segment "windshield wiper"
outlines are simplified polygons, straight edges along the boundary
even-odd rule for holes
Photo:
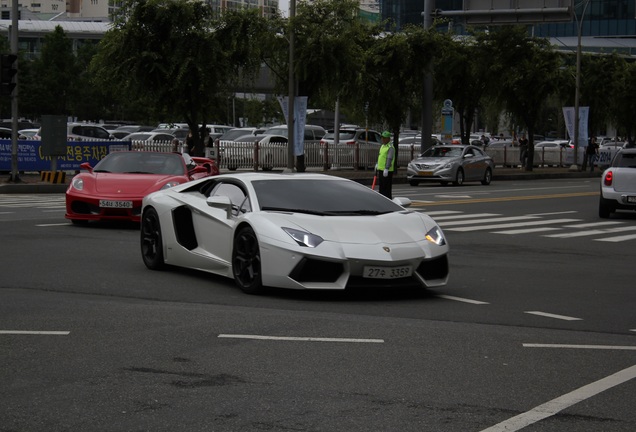
[[[379,215],[389,213],[393,212],[389,210],[384,211],[370,210],[366,210],[363,209],[359,210],[348,210],[334,211],[330,212],[331,214],[344,215]]]
[[[111,173],[111,171],[102,169],[96,169],[98,170],[93,170],[93,172],[100,173]]]
[[[294,213],[302,213],[322,216],[333,215],[333,213],[307,209],[283,208],[285,207],[262,207],[261,210],[264,211],[274,211]]]

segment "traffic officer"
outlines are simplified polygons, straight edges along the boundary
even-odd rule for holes
[[[392,199],[392,179],[395,167],[395,149],[392,141],[391,140],[391,135],[389,131],[384,131],[382,134],[382,144],[380,148],[376,168],[376,175],[378,179],[380,193],[390,199]]]

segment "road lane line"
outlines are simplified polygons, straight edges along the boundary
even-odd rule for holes
[[[37,224],[34,226],[40,227],[44,227],[59,226],[63,226],[71,224],[68,222],[64,222],[66,223],[61,223],[43,224]]]
[[[456,231],[463,232],[483,230],[491,230],[509,228],[515,228],[524,226],[543,225],[563,223],[570,222],[575,222],[579,219],[556,219],[554,220],[539,220],[533,221],[512,223],[506,224],[498,224],[468,227],[444,228],[444,231]]]
[[[230,334],[219,334],[218,338],[236,338],[245,339],[268,340],[295,341],[327,342],[338,342],[361,343],[384,343],[384,339],[365,339],[343,338],[329,338],[307,337],[290,337],[274,336],[252,335]]]
[[[422,204],[428,206],[446,205],[459,204],[483,203],[492,202],[504,202],[511,201],[530,200],[577,197],[592,196],[598,196],[600,192],[587,192],[563,194],[546,195],[524,196],[505,197],[495,198],[478,198],[467,200],[464,199],[460,200],[455,200],[439,201],[431,203]]]
[[[538,228],[518,229],[514,230],[498,231],[493,231],[494,234],[508,234],[512,235],[517,234],[522,234],[551,231],[558,230],[562,228],[548,227],[536,227]]]
[[[552,416],[576,404],[592,397],[602,392],[624,383],[636,377],[636,364],[609,376],[579,388],[571,392],[556,398],[532,409],[498,424],[483,430],[480,432],[514,432]]]
[[[436,216],[435,219],[437,221],[442,221],[462,219],[481,218],[488,217],[501,216],[500,214],[486,213],[480,213],[478,214],[464,214],[441,216]]]
[[[528,343],[524,343],[522,347],[535,348],[549,348],[572,349],[583,349],[606,350],[636,350],[636,346],[621,346],[599,345],[588,345],[566,344],[548,344]]]
[[[437,297],[450,300],[456,301],[473,304],[482,305],[488,304],[490,303],[486,302],[475,300],[458,297],[446,295],[438,295]]]
[[[578,224],[569,225],[565,225],[565,227],[572,228],[583,228],[596,227],[600,227],[604,225],[614,225],[623,224],[623,222],[617,221],[608,221],[606,222],[597,222]]]
[[[619,236],[609,237],[598,239],[594,239],[594,241],[611,242],[619,242],[627,240],[631,240],[636,239],[636,234],[630,234],[632,235],[627,235]]]
[[[524,311],[524,313],[540,316],[551,318],[559,319],[569,321],[583,320],[580,318],[572,317],[561,315],[554,314],[538,311]]]
[[[544,237],[557,238],[568,238],[588,236],[605,234],[609,234],[628,231],[635,231],[636,227],[626,226],[621,227],[612,228],[592,230],[573,232],[575,233],[566,233],[547,235]]]
[[[70,334],[70,331],[35,331],[13,330],[0,330],[0,334],[19,335],[66,335]]]
[[[475,224],[481,224],[497,222],[506,222],[523,220],[534,219],[539,219],[539,217],[533,216],[509,216],[511,217],[506,217],[483,219],[455,221],[442,221],[437,224],[443,227],[452,226],[456,225]]]

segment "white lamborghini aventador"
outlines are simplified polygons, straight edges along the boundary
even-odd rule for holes
[[[191,268],[232,278],[245,293],[259,293],[265,286],[298,289],[344,289],[348,287],[394,287],[398,286],[437,287],[445,285],[449,276],[448,245],[441,229],[429,215],[405,209],[411,204],[407,198],[388,199],[368,187],[351,180],[320,174],[266,174],[253,172],[221,175],[195,181],[150,194],[144,198],[141,222],[141,252],[144,263],[149,269],[159,269],[169,265]]]

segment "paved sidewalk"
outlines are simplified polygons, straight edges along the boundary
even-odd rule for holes
[[[529,171],[519,168],[512,168],[496,167],[493,173],[493,182],[501,181],[570,178],[593,178],[601,176],[602,171],[597,169],[593,172],[570,171],[569,167],[539,167]],[[73,176],[67,174],[65,184],[53,184],[41,180],[39,173],[24,173],[19,176],[20,183],[9,183],[10,174],[4,173],[0,179],[0,194],[41,193],[64,193]],[[372,185],[374,172],[370,170],[362,170],[344,169],[324,171],[320,170],[308,169],[307,172],[320,173],[348,178],[367,185]],[[406,184],[406,169],[402,167],[394,177],[394,184]]]

